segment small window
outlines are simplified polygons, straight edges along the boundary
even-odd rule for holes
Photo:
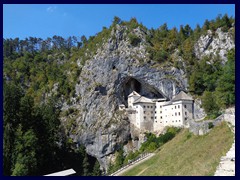
[[[156,110],[155,113],[157,113]]]
[[[153,113],[153,111],[150,112]]]
[[[160,118],[162,119],[162,115]]]
[[[155,115],[155,120],[157,118]]]
[[[145,119],[146,119],[145,115],[144,118]]]
[[[181,122],[180,119],[179,122]]]
[[[187,108],[186,104],[185,106],[184,104],[184,108]]]
[[[175,112],[175,116],[177,116],[177,112]]]
[[[144,115],[146,112],[147,111],[144,111]]]
[[[185,122],[187,119],[188,118],[185,118]]]
[[[176,105],[175,108],[176,110]]]
[[[157,108],[156,105],[155,108]]]
[[[142,107],[145,108],[145,106]]]
[[[177,120],[176,121],[177,123]]]
[[[178,113],[179,115],[180,117],[180,112]]]
[[[159,112],[162,113],[162,111]]]
[[[156,121],[155,121],[156,123],[158,122]]]
[[[185,115],[187,115],[187,112],[185,112]]]
[[[180,105],[178,105],[178,108],[180,108]]]
[[[138,106],[135,107],[138,108]]]
[[[153,106],[150,107],[153,108]]]
[[[162,106],[159,107],[162,108]]]
[[[153,119],[153,117],[150,118]]]

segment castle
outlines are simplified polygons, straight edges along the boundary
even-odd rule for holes
[[[193,117],[193,99],[184,92],[182,91],[177,95],[170,101],[165,98],[156,98],[158,99],[144,97],[137,93],[138,92],[133,91],[128,97],[128,106],[126,110],[131,124],[135,125],[138,128],[143,132],[147,131],[157,133],[162,131],[166,126],[185,127],[189,127],[189,122]],[[123,110],[124,106],[121,106],[119,108]]]

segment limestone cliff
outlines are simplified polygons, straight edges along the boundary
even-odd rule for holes
[[[188,91],[187,76],[184,69],[177,69],[170,63],[165,63],[160,66],[150,60],[147,51],[148,44],[146,38],[147,32],[139,27],[129,31],[128,27],[124,26],[116,25],[112,30],[108,39],[104,42],[84,65],[75,88],[77,97],[71,100],[75,103],[70,107],[77,109],[74,118],[75,118],[72,129],[68,132],[73,141],[77,143],[84,144],[88,153],[96,157],[103,168],[107,168],[109,161],[109,157],[123,144],[128,142],[130,136],[130,125],[125,113],[118,111],[118,105],[123,104],[127,105],[127,96],[134,90],[142,95],[149,97],[155,97],[164,96],[170,99],[176,94],[182,90]],[[217,35],[226,37],[226,46],[222,44],[223,40],[212,36],[210,32],[205,36],[201,36],[195,47],[196,56],[200,58],[206,54],[213,53],[218,47],[224,60],[226,51],[233,46],[227,35],[218,30]],[[128,34],[130,33],[136,35],[141,41],[136,45],[131,45]],[[214,48],[209,51],[211,45]],[[66,119],[63,119],[63,123],[66,123]],[[182,61],[181,56],[178,61]],[[202,111],[201,118],[204,116]]]
[[[117,25],[115,29],[113,29],[110,37],[90,60],[87,61],[82,70],[79,78],[79,82],[76,86],[76,93],[79,100],[71,107],[78,110],[76,117],[75,129],[74,130],[75,134],[69,134],[75,142],[84,144],[89,154],[97,157],[102,167],[106,168],[108,164],[107,156],[111,154],[125,142],[127,142],[130,136],[130,127],[129,122],[125,115],[117,111],[118,105],[123,104],[127,105],[127,96],[134,90],[146,96],[165,96],[170,98],[181,90],[186,90],[187,86],[187,80],[183,71],[168,65],[161,67],[154,67],[154,63],[151,63],[148,59],[146,49],[147,44],[145,39],[146,33],[139,28],[135,29],[131,32],[140,37],[141,41],[137,46],[132,46],[129,41],[126,32],[127,27]]]
[[[219,28],[214,32],[213,32],[210,30],[207,31],[207,34],[201,36],[197,42],[195,44],[194,48],[196,57],[197,57],[200,59],[205,56],[216,56],[218,53],[222,61],[224,64],[227,60],[227,51],[233,48],[235,48],[235,44],[233,34],[231,33],[233,30],[233,28],[229,29],[229,32],[223,32],[221,28]]]

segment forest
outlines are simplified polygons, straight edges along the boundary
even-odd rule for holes
[[[214,57],[205,57],[201,60],[197,59],[194,53],[194,43],[198,40],[201,35],[206,34],[208,30],[215,32],[219,27],[224,32],[230,32],[235,40],[235,18],[219,15],[213,20],[206,20],[201,28],[198,24],[193,30],[189,25],[181,26],[178,30],[176,27],[169,29],[166,23],[155,29],[148,29],[134,18],[129,21],[123,21],[118,17],[114,17],[112,24],[109,28],[103,27],[102,31],[87,39],[83,34],[81,37],[72,36],[65,39],[56,35],[51,38],[43,39],[35,37],[29,37],[25,39],[3,39],[3,55],[4,59],[3,66],[3,110],[4,118],[3,127],[4,131],[3,146],[3,155],[4,175],[42,175],[58,171],[69,168],[73,168],[77,171],[77,175],[101,175],[100,166],[97,160],[87,154],[83,145],[75,144],[68,138],[63,127],[60,122],[62,103],[72,104],[70,98],[76,96],[75,91],[75,86],[78,82],[78,78],[86,61],[90,60],[97,50],[110,35],[112,29],[117,25],[127,26],[129,30],[128,35],[130,42],[133,47],[138,45],[140,40],[135,35],[130,33],[130,30],[138,27],[148,32],[146,37],[148,45],[147,49],[149,54],[150,61],[154,62],[159,66],[168,63],[177,68],[184,68],[171,56],[177,48],[186,65],[185,69],[188,76],[189,87],[189,91],[193,96],[201,99],[203,107],[209,118],[214,118],[221,114],[222,109],[231,106],[235,104],[235,48],[228,52],[228,61],[223,65],[218,56]]]

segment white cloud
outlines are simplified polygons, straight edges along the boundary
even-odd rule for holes
[[[49,6],[46,10],[46,11],[51,13],[55,11],[56,11],[57,7],[55,6]]]

